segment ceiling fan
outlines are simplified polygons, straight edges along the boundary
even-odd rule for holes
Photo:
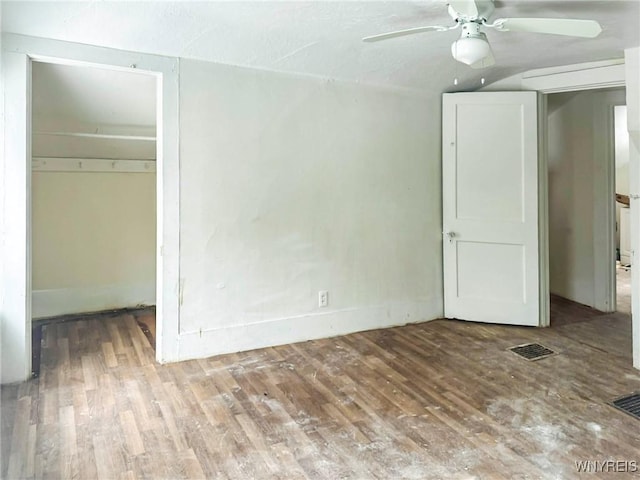
[[[402,36],[433,31],[443,32],[456,29],[461,27],[462,31],[459,39],[452,44],[451,48],[453,59],[468,65],[472,68],[484,68],[495,64],[493,52],[485,34],[481,31],[481,27],[493,28],[498,31],[505,32],[509,31],[553,34],[578,37],[591,38],[597,37],[602,30],[598,22],[593,20],[566,19],[554,18],[499,18],[487,23],[494,11],[494,5],[493,0],[447,0],[448,12],[455,22],[453,26],[445,26],[439,25],[418,27],[365,37],[362,41],[373,42]]]

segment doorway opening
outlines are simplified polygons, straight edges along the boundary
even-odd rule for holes
[[[159,112],[158,78],[155,74],[131,69],[113,69],[101,66],[76,65],[33,60],[31,71],[31,221],[31,315],[34,334],[32,370],[37,374],[38,330],[47,325],[125,310],[130,312],[130,321],[140,321],[155,346],[156,269],[158,220],[157,190],[162,187],[156,176],[156,161],[159,157],[157,137]]]
[[[623,113],[617,109],[626,103],[626,93],[624,87],[547,94],[547,144],[549,217],[549,279],[551,326],[555,328],[571,328],[592,329],[594,343],[605,337],[616,341],[601,347],[609,351],[632,359],[631,328],[631,301],[630,272],[620,265],[620,212],[624,206],[620,204],[621,185],[625,179],[616,154],[622,147],[617,137],[622,137],[621,127],[626,133],[626,126],[616,125],[614,111],[620,117]],[[628,140],[627,136],[626,187],[628,195]],[[601,335],[605,330],[614,334]]]

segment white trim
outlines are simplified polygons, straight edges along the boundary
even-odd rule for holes
[[[619,58],[617,59],[611,59],[602,61],[556,66],[542,68],[529,70],[522,74],[522,78],[530,78],[548,76],[556,74],[562,74],[574,72],[583,72],[591,70],[597,70],[620,65],[624,65],[624,58]]]
[[[553,67],[531,70],[498,80],[484,87],[481,91],[535,90],[541,93],[554,93],[585,90],[613,87],[625,87],[626,72],[624,60],[620,59],[611,60]]]
[[[156,173],[156,162],[149,160],[100,159],[74,158],[40,157],[32,157],[32,171],[67,172],[85,172],[134,173]]]
[[[179,350],[180,360],[187,360],[228,353],[232,353],[323,338],[376,329],[398,326],[414,322],[419,323],[432,318],[436,307],[435,302],[413,302],[345,310],[274,319],[266,321],[219,328],[181,333]],[[412,318],[411,322],[391,322],[392,318]],[[299,328],[302,320],[304,324],[304,329]]]
[[[629,133],[629,169],[631,206],[630,204],[632,262],[635,267],[631,269],[632,275],[631,287],[632,291],[632,328],[633,364],[635,368],[640,369],[640,293],[640,271],[638,267],[638,263],[635,259],[635,252],[640,252],[640,206],[638,202],[640,191],[640,46],[625,50],[625,62],[627,69],[627,122]]]
[[[538,204],[539,265],[539,275],[540,327],[550,327],[550,296],[549,267],[549,242],[548,227],[549,219],[548,164],[548,138],[545,126],[548,113],[548,99],[546,95],[538,94]]]
[[[146,284],[126,284],[43,290],[33,290],[32,295],[32,313],[33,319],[76,313],[91,312],[121,308],[155,305],[155,283]]]
[[[616,312],[616,260],[615,256],[616,244],[615,183],[614,108],[614,104],[608,104],[606,117],[603,125],[594,127],[596,131],[600,131],[605,135],[602,155],[604,171],[604,185],[593,185],[595,207],[593,212],[594,236],[594,308],[604,312]],[[605,224],[604,229],[598,227]],[[600,152],[594,152],[597,157]]]
[[[26,380],[31,375],[31,352],[30,249],[27,239],[30,214],[30,204],[27,193],[30,189],[30,171],[31,145],[28,133],[30,128],[30,95],[31,63],[26,55],[4,50],[1,56],[4,92],[4,114],[3,119],[4,149],[2,159],[2,188],[3,202],[0,254],[0,262],[3,266],[0,282],[0,317],[1,384]]]
[[[178,295],[180,282],[180,251],[179,247],[180,233],[180,171],[179,136],[179,59],[171,59],[170,69],[164,70],[158,81],[156,91],[158,97],[157,106],[157,139],[156,150],[158,155],[157,162],[157,207],[162,206],[162,216],[158,212],[157,223],[157,254],[156,281],[157,290],[156,297],[156,359],[160,362],[178,361],[179,325],[180,312]]]
[[[554,93],[625,86],[625,69],[624,60],[610,60],[612,61],[573,65],[562,67],[553,67],[548,69],[532,70],[522,74],[522,90],[534,90],[544,93]]]
[[[629,160],[630,196],[631,200],[630,204],[631,254],[631,262],[633,266],[631,270],[632,310],[632,330],[633,366],[640,370],[640,294],[638,294],[640,287],[640,272],[635,252],[640,251],[640,206],[638,201],[640,190],[640,131],[633,131],[629,130]],[[640,81],[636,83],[636,88],[640,87]]]
[[[156,294],[157,336],[156,357],[159,362],[177,360],[178,329],[179,225],[179,125],[178,120],[179,98],[179,59],[5,33],[2,37],[2,63],[5,88],[4,157],[3,188],[4,192],[2,262],[4,262],[0,287],[2,302],[2,383],[26,380],[30,376],[31,354],[31,266],[30,194],[31,164],[30,139],[31,133],[29,103],[32,60],[75,65],[83,65],[156,75],[158,88],[157,139],[157,243]]]

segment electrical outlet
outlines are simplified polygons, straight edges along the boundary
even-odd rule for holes
[[[327,307],[329,299],[328,298],[328,291],[319,291],[318,294],[318,306],[321,307]]]

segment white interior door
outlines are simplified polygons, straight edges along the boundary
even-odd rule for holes
[[[537,92],[448,93],[443,95],[443,240],[445,317],[491,323],[536,326],[546,324],[546,318],[541,308],[539,234],[539,182]]]

